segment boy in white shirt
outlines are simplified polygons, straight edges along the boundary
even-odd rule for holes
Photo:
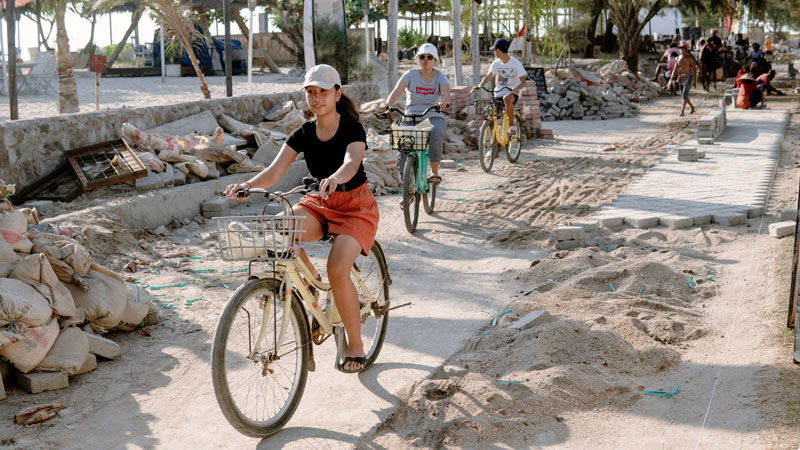
[[[527,74],[521,62],[517,59],[508,55],[509,43],[506,39],[498,38],[490,49],[494,52],[496,58],[491,65],[489,71],[479,84],[479,86],[483,86],[496,77],[495,85],[494,98],[497,100],[501,98],[504,102],[506,115],[509,122],[509,136],[514,136],[517,132],[517,128],[514,122],[514,107],[519,97],[518,93],[526,86],[526,80]],[[480,87],[475,87],[472,91],[477,91]]]

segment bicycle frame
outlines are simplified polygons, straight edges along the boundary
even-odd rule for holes
[[[409,152],[407,158],[412,157],[416,159],[418,164],[416,174],[416,179],[415,192],[419,193],[423,193],[427,192],[429,187],[427,177],[427,172],[429,160],[428,157],[428,149]]]
[[[291,307],[289,302],[294,301],[292,293],[293,287],[300,296],[302,302],[309,306],[312,315],[319,323],[321,332],[326,335],[333,334],[333,327],[341,325],[341,319],[335,301],[331,293],[332,300],[330,309],[323,311],[310,291],[302,281],[300,275],[311,283],[320,292],[330,292],[330,284],[322,282],[313,277],[307,266],[298,256],[291,260],[275,262],[274,272],[279,273],[281,282],[280,289],[280,294],[285,305],[280,332],[276,344],[276,348],[282,347],[288,325],[290,321]],[[269,322],[270,306],[267,302],[263,307],[264,317],[255,344],[252,348],[251,359],[256,354],[263,340]],[[368,297],[369,302],[360,309],[360,316],[368,312],[375,301],[373,294],[368,290],[355,267],[351,267],[351,273]]]

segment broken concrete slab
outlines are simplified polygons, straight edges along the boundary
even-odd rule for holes
[[[147,169],[147,176],[135,180],[135,186],[138,191],[143,191],[154,190],[160,188],[162,180],[159,174],[153,172]]]
[[[17,385],[27,392],[34,394],[47,391],[67,388],[69,383],[67,373],[62,370],[57,372],[37,372],[22,374],[24,373],[17,373]]]
[[[784,221],[771,224],[768,227],[769,235],[776,238],[780,238],[791,235],[795,233],[796,221]]]
[[[88,353],[87,357],[82,366],[76,371],[74,375],[84,374],[92,371],[96,369],[97,365],[97,361],[96,356],[92,353]]]
[[[457,162],[454,160],[448,159],[446,160],[442,160],[440,163],[440,168],[451,169],[456,169],[457,167]]]
[[[219,125],[211,111],[207,110],[200,113],[196,114],[146,130],[149,133],[161,133],[170,136],[183,136],[194,133],[202,135],[209,135],[213,133]]]
[[[87,336],[89,343],[89,352],[95,355],[108,359],[117,359],[121,353],[120,346],[115,342],[97,335],[88,333],[83,333]]]
[[[508,328],[522,330],[524,330],[555,320],[546,310],[535,310],[519,319]]]

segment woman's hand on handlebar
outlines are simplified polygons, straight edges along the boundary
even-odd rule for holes
[[[340,183],[336,178],[331,176],[331,177],[323,179],[320,183],[319,188],[319,192],[323,199],[327,199],[331,193],[335,192]]]
[[[247,198],[247,195],[239,195],[245,193],[253,186],[250,183],[246,182],[239,184],[231,184],[226,187],[224,194],[232,199],[239,200],[241,201]]]

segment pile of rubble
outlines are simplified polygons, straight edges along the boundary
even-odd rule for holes
[[[215,117],[207,111],[146,131],[140,130],[128,123],[122,124],[123,137],[138,151],[137,155],[148,170],[147,176],[136,181],[137,190],[147,190],[217,178],[229,174],[261,171],[272,162],[288,135],[308,118],[307,108],[298,107],[292,100],[277,107],[266,116],[264,121],[254,125],[244,123],[224,114]]]
[[[589,81],[572,78],[567,78],[551,87],[549,91],[540,102],[540,109],[542,121],[549,121],[569,119],[581,120],[604,120],[622,117],[632,117],[638,110],[638,103],[651,100],[659,96],[662,89],[655,83],[639,80],[629,72],[625,71],[621,74],[611,74],[605,77],[603,84],[594,84]]]
[[[68,377],[95,370],[98,358],[115,359],[121,353],[117,343],[99,336],[112,329],[131,331],[145,324],[157,323],[158,317],[150,294],[142,287],[125,282],[118,274],[93,262],[87,249],[49,224],[40,223],[37,211],[30,208],[14,209],[7,198],[14,194],[14,186],[0,183],[0,311],[0,375],[0,400],[5,397],[4,380],[32,393],[67,387]]]

